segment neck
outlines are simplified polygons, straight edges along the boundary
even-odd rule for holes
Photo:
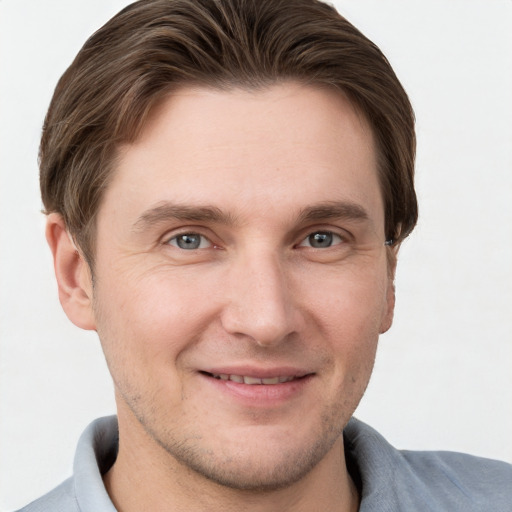
[[[321,510],[327,512],[356,512],[359,507],[359,497],[355,486],[347,470],[342,436],[338,439],[323,459],[303,478],[285,488],[259,491],[231,489],[212,481],[180,463],[150,437],[142,428],[134,434],[133,429],[125,429],[121,417],[119,423],[119,452],[116,462],[104,477],[105,486],[118,512],[132,512],[144,510],[159,511],[175,510],[186,511],[207,510],[211,512],[225,512],[243,510],[250,512],[276,512]]]

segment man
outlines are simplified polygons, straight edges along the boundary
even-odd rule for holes
[[[25,510],[285,510],[511,510],[512,469],[505,464],[453,454],[397,452],[370,428],[351,418],[369,380],[379,335],[391,327],[394,305],[394,276],[398,247],[415,226],[417,210],[413,185],[414,137],[413,115],[406,94],[380,51],[328,5],[310,1],[154,1],[135,2],[92,36],[58,84],[46,121],[41,146],[41,188],[47,215],[47,238],[53,253],[61,303],[68,317],[80,328],[97,330],[115,386],[118,417],[97,421],[87,429],[78,446],[73,478]]]

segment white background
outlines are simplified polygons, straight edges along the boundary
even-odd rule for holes
[[[382,337],[374,376],[357,414],[401,448],[455,450],[512,461],[512,0],[341,0],[336,3],[342,13],[383,49],[408,91],[417,114],[418,139],[417,186],[421,210],[419,227],[402,249],[397,280],[397,306],[394,329]],[[87,37],[128,2],[117,0],[0,0],[0,335],[0,510],[11,510],[33,500],[70,474],[76,438],[92,418],[114,412],[111,385],[95,333],[82,332],[68,322],[59,307],[50,256],[43,237],[44,220],[38,190],[37,149],[42,121],[57,80]]]

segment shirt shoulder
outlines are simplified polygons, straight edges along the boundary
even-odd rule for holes
[[[464,512],[477,511],[512,512],[512,465],[499,461],[453,452],[424,452],[402,451],[400,453],[404,461],[404,471],[430,491],[437,501],[449,503],[454,502]]]
[[[410,451],[398,450],[389,444],[378,432],[361,422],[353,419],[349,423],[344,431],[347,457],[357,472],[357,477],[360,481],[362,497],[360,512],[409,512],[420,511],[439,512],[443,511],[456,512],[512,512],[512,465],[499,461],[454,452]]]
[[[32,502],[16,512],[80,512],[80,511],[73,488],[73,479],[70,478],[48,493]]]
[[[118,440],[118,429],[116,417],[112,416],[98,419],[91,423],[82,434],[78,443],[73,466],[73,476],[51,491],[18,511],[19,512],[117,512],[105,488],[102,476],[111,466],[115,460],[117,454]]]

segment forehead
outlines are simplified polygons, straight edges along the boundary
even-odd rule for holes
[[[113,180],[106,193],[104,205],[122,195],[132,198],[131,205],[134,210],[167,201],[189,204],[213,204],[223,209],[238,208],[252,215],[258,210],[264,211],[278,202],[289,211],[303,209],[307,203],[346,200],[366,204],[377,215],[381,215],[382,203],[377,177],[375,149],[372,133],[365,119],[341,92],[331,89],[288,83],[252,91],[237,89],[222,91],[203,88],[183,88],[168,96],[152,114],[136,142],[121,147]]]
[[[294,82],[285,82],[257,89],[235,88],[224,90],[199,87],[183,87],[166,96],[154,109],[137,140],[123,149],[130,151],[147,144],[156,143],[162,134],[162,128],[170,129],[179,127],[178,137],[192,135],[187,149],[200,149],[195,143],[198,137],[209,143],[208,151],[216,143],[220,149],[228,144],[232,152],[236,151],[237,143],[260,145],[266,143],[271,147],[285,141],[305,145],[308,140],[342,148],[344,153],[350,140],[364,143],[370,151],[374,149],[373,134],[368,122],[343,91],[330,87],[318,85],[305,85]]]

